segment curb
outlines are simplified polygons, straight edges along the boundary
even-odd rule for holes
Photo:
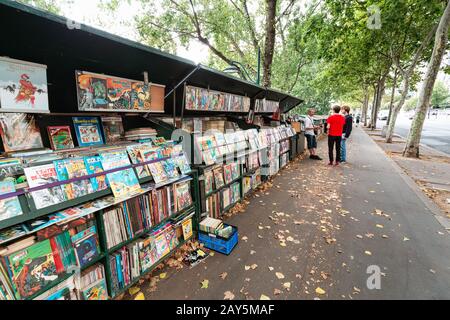
[[[413,179],[403,171],[403,170],[394,160],[390,158],[382,148],[363,130],[363,131],[370,139],[382,152],[387,160],[392,164],[395,169],[414,193],[419,197],[431,213],[442,226],[450,233],[450,219],[443,215],[442,210],[430,199],[425,195]]]

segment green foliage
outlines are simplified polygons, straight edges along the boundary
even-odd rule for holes
[[[55,14],[60,14],[59,1],[55,0],[20,0],[17,2],[19,2],[36,7],[46,11],[48,11]]]

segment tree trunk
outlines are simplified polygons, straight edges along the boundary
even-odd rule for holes
[[[377,116],[380,108],[383,95],[384,95],[387,73],[386,74],[382,76],[378,84],[378,90],[376,102],[373,114],[372,121],[371,129],[374,130],[376,129],[377,120]]]
[[[387,120],[387,125],[389,125],[392,113],[394,101],[395,96],[395,92],[397,84],[398,73],[398,69],[395,69],[393,85],[391,95],[390,103],[389,108],[389,112]]]
[[[362,90],[364,90],[364,96],[362,109],[361,118],[361,124],[362,122],[365,126],[366,124],[366,120],[365,120],[367,116],[368,107],[369,99],[369,92],[367,87],[366,87]]]
[[[404,77],[402,84],[402,94],[400,99],[396,106],[393,109],[390,122],[386,133],[386,142],[388,143],[392,143],[392,140],[396,122],[398,115],[404,104],[406,100],[408,91],[409,89],[409,79],[410,77],[407,73]]]
[[[266,0],[266,11],[265,34],[264,52],[263,65],[263,86],[270,87],[271,83],[271,72],[273,57],[274,56],[275,38],[276,33],[275,26],[276,10],[277,4],[277,0]]]
[[[374,94],[371,109],[371,114],[372,116],[375,105],[376,102],[378,89],[376,85],[374,85]],[[367,115],[366,118],[364,120],[364,126],[368,127],[369,129],[371,126],[372,121],[371,119],[369,123],[367,123]]]
[[[410,129],[403,156],[408,157],[419,157],[419,147],[423,126],[427,111],[429,107],[432,93],[437,76],[443,57],[445,53],[448,40],[448,35],[450,24],[450,1],[448,1],[446,8],[442,16],[436,33],[433,51],[427,69],[424,82],[419,93],[419,98],[414,119]]]

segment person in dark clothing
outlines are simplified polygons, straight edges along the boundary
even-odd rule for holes
[[[334,114],[328,117],[327,121],[328,135],[329,162],[329,165],[333,165],[333,161],[334,159],[333,154],[334,144],[336,147],[336,159],[334,163],[335,166],[339,165],[341,150],[341,143],[343,131],[344,123],[345,125],[345,120],[344,116],[340,114],[341,106],[334,106],[333,109]]]
[[[345,123],[343,129],[343,133],[341,143],[341,151],[340,162],[346,162],[346,142],[347,140],[350,136],[352,129],[353,122],[353,118],[350,114],[350,107],[348,106],[343,106],[341,110],[341,111],[345,118]]]

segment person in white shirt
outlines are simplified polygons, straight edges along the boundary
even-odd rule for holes
[[[317,144],[316,136],[315,131],[320,127],[315,125],[314,124],[313,117],[315,113],[315,109],[311,108],[312,109],[308,109],[307,115],[304,121],[305,129],[305,136],[307,140],[307,147],[309,151],[310,155],[310,159],[317,160],[323,160],[316,154]]]

